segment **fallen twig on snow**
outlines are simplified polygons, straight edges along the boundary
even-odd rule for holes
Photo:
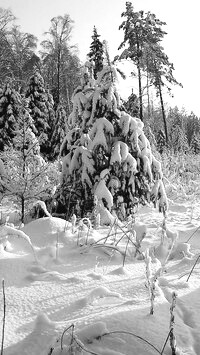
[[[200,254],[199,254],[190,272],[189,273],[188,277],[186,281],[187,282],[188,282],[191,275],[200,257]]]

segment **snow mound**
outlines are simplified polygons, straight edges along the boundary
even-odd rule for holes
[[[110,272],[109,271],[109,275],[127,275],[128,277],[129,273],[126,271],[128,270],[125,270],[123,266],[122,266],[118,268],[113,270]]]
[[[23,355],[28,355],[26,354],[34,355],[38,354],[42,355],[46,355],[47,351],[47,348],[49,348],[52,341],[56,327],[56,322],[51,321],[46,314],[41,313],[37,317],[34,323],[34,328],[30,334],[29,334],[22,340],[16,344],[13,345],[6,350],[6,355],[14,355],[18,354]],[[42,334],[42,338],[41,340],[41,336]],[[39,353],[38,351],[39,348]]]
[[[91,272],[93,273],[89,273],[87,276],[92,278],[94,280],[102,280],[103,278],[103,276],[102,275],[95,272]]]
[[[49,244],[55,244],[55,242],[57,238],[57,233],[60,233],[64,231],[64,229],[68,230],[72,228],[72,227],[71,223],[60,218],[54,217],[43,217],[45,218],[38,219],[31,222],[25,225],[22,229],[23,232],[27,234],[30,238],[32,242],[32,244],[36,246],[41,247],[45,246]]]
[[[100,286],[91,291],[87,298],[88,303],[94,303],[92,302],[99,298],[110,297],[114,297],[121,298],[121,295],[119,293],[115,292],[111,292],[107,287],[101,286]]]

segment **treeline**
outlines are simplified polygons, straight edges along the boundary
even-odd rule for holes
[[[40,44],[40,51],[37,53],[38,40],[34,35],[22,32],[19,26],[15,26],[15,18],[11,11],[0,8],[0,144],[0,150],[4,151],[5,147],[11,146],[20,124],[28,113],[31,118],[29,127],[38,139],[42,155],[48,160],[53,160],[57,158],[61,144],[67,129],[67,119],[72,109],[71,97],[75,89],[80,83],[81,64],[77,54],[77,48],[71,45],[70,41],[73,23],[69,15],[54,17],[51,21],[49,29],[44,35],[44,39]],[[125,59],[131,60],[134,65],[133,80],[138,80],[138,96],[132,93],[124,106],[128,112],[146,122],[146,130],[150,130],[149,136],[154,142],[160,152],[167,149],[199,152],[199,120],[193,113],[189,115],[177,108],[166,110],[163,93],[172,91],[172,85],[182,85],[174,78],[174,68],[162,46],[162,41],[166,33],[163,29],[166,23],[160,20],[152,12],[135,11],[131,2],[126,2],[126,8],[122,15],[123,21],[119,28],[124,31],[124,39],[118,48],[122,50],[112,63],[109,57],[108,47],[105,41],[101,42],[95,26],[93,30],[92,40],[88,55],[89,61],[93,62],[93,74],[95,80],[105,64],[110,65]],[[151,93],[153,89],[160,102],[157,106],[151,102]],[[143,98],[147,97],[147,105]]]
[[[66,119],[71,110],[71,97],[74,90],[77,86],[79,82],[80,72],[80,61],[77,55],[77,48],[70,46],[70,37],[72,29],[72,21],[69,15],[60,16],[53,18],[49,29],[44,35],[45,40],[40,43],[40,51],[38,55],[37,50],[37,38],[31,34],[22,32],[19,27],[14,24],[15,17],[10,10],[0,8],[0,120],[0,150],[3,151],[5,147],[11,145],[18,129],[23,115],[29,114],[32,119],[31,128],[34,134],[38,137],[42,154],[48,159],[53,159],[58,155],[60,143],[65,135],[65,127]]]
[[[200,118],[192,112],[188,113],[184,108],[180,109],[176,106],[173,108],[169,107],[165,109],[165,113],[168,136],[168,141],[166,139],[163,121],[162,108],[158,105],[154,105],[153,102],[143,108],[143,119],[145,126],[144,130],[151,143],[160,154],[170,152],[177,154],[178,153],[189,153],[200,154]],[[124,104],[127,111],[134,116],[139,117],[139,100],[137,96],[132,93]]]
[[[50,90],[54,100],[54,104],[56,109],[59,102],[63,101],[66,108],[70,111],[69,100],[79,80],[80,61],[77,54],[77,48],[70,45],[70,39],[73,22],[69,15],[59,16],[52,19],[50,27],[44,34],[44,39],[40,44],[40,50],[38,55],[37,52],[38,39],[32,34],[22,32],[19,27],[14,24],[15,19],[11,11],[0,8],[0,84],[2,85],[8,78],[12,79],[13,87],[22,94],[26,92],[30,77],[37,68],[44,80],[46,89]]]

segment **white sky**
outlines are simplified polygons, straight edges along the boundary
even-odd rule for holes
[[[38,37],[40,43],[43,39],[43,33],[49,29],[51,18],[60,15],[69,14],[74,23],[71,44],[78,44],[80,60],[84,61],[89,50],[94,24],[101,36],[100,39],[108,41],[111,59],[118,54],[117,48],[123,39],[123,30],[117,30],[122,21],[121,14],[125,9],[125,0],[0,0],[0,7],[12,9],[13,14],[18,18],[17,22],[21,27],[22,31],[31,33]],[[188,111],[192,111],[200,117],[199,90],[200,73],[199,64],[199,0],[190,0],[189,2],[185,0],[134,0],[133,3],[135,10],[142,10],[154,12],[157,17],[167,23],[165,27],[167,34],[164,43],[165,52],[174,64],[175,70],[174,74],[177,80],[183,84],[184,88],[172,88],[175,98],[169,102],[173,106],[177,104],[180,108],[185,107]],[[131,92],[131,87],[136,87],[129,82],[128,87],[123,89],[129,93]],[[164,100],[170,100],[166,96]]]

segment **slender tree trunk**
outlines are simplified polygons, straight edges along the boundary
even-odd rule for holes
[[[137,66],[138,71],[138,75],[139,91],[139,97],[140,113],[140,118],[142,122],[143,120],[143,108],[142,95],[142,91],[141,76],[141,72],[139,64],[139,62]]]
[[[24,196],[21,196],[21,222],[24,223],[25,211],[25,201]]]
[[[71,107],[69,95],[69,91],[67,87],[67,82],[66,85],[66,92],[67,100],[68,110],[67,115],[68,113],[68,116],[71,111]]]
[[[165,112],[163,99],[162,95],[162,91],[161,87],[160,80],[158,80],[158,87],[160,99],[162,113],[164,125],[165,135],[166,139],[166,143],[168,143],[168,132],[167,127],[166,116]]]
[[[60,75],[61,59],[61,52],[59,48],[58,51],[57,66],[57,99],[56,97],[57,101],[55,104],[56,104],[56,110],[58,106],[60,101]]]
[[[23,119],[23,141],[22,152],[23,160],[22,173],[22,177],[24,184],[24,191],[22,192],[21,201],[21,222],[24,223],[25,207],[25,200],[24,196],[27,186],[26,168],[26,160],[27,158],[25,146],[26,144],[26,131],[25,122]]]
[[[151,116],[150,103],[149,88],[149,74],[147,69],[147,93],[148,107],[148,120],[150,120]]]
[[[140,61],[140,48],[137,32],[136,30],[137,42],[137,65],[138,75],[139,91],[139,96],[140,112],[140,118],[142,122],[143,120],[143,110],[142,93],[142,87],[141,78]]]

